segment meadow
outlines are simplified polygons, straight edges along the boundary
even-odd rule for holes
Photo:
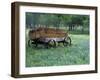
[[[89,64],[89,59],[90,61],[89,56],[89,35],[87,34],[70,34],[69,36],[71,37],[72,41],[72,45],[70,46],[65,47],[61,44],[59,45],[55,48],[43,48],[29,47],[26,43],[26,67],[34,67],[38,66],[36,67],[47,66],[54,66],[69,65],[76,65]]]

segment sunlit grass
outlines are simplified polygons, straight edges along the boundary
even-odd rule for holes
[[[42,66],[54,66],[69,65],[76,65],[85,64],[89,64],[89,35],[81,35],[77,34],[79,35],[70,35],[70,36],[72,40],[72,45],[70,46],[65,47],[61,45],[56,47],[57,48],[49,48],[47,49],[42,47],[38,48],[34,48],[33,46],[33,48],[26,45],[26,67]]]

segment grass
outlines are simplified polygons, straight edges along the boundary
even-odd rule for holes
[[[89,34],[89,33],[88,29],[86,32],[86,30],[82,32],[83,31],[77,30],[73,31],[67,31],[71,34],[80,34],[85,35]]]
[[[57,48],[48,48],[50,49],[42,48],[34,48],[33,46],[33,48],[26,45],[26,67],[34,67],[39,66],[37,67],[44,66],[54,66],[69,65],[78,65],[85,64],[89,64],[89,35],[75,35],[71,34],[70,36],[72,40],[72,45],[70,46],[65,47],[61,45],[56,47]]]

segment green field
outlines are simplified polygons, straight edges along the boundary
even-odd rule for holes
[[[55,47],[57,48],[47,48],[49,49],[43,48],[38,48],[30,47],[26,45],[26,67],[32,67],[39,66],[37,67],[44,66],[55,66],[68,65],[72,65],[85,64],[89,64],[89,35],[81,34],[76,34],[78,35],[72,34],[68,36],[70,36],[71,37],[72,41],[72,45],[70,46],[65,47],[61,44],[62,45]]]

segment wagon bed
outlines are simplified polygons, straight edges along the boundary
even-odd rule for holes
[[[56,46],[56,42],[59,42],[57,43],[62,42],[63,42],[64,46],[66,43],[66,46],[69,42],[71,45],[71,39],[68,35],[68,33],[64,30],[60,29],[48,28],[36,28],[38,29],[31,30],[29,33],[29,39],[30,37],[29,44],[31,40],[31,43],[37,44],[36,45],[40,43],[44,44],[49,45],[49,43],[51,43]],[[69,40],[69,41],[68,42],[68,40]]]
[[[62,38],[66,36],[67,36],[67,34],[65,30],[58,29],[48,28],[38,28],[38,29],[30,31],[29,33],[29,37],[32,39],[41,38]]]

